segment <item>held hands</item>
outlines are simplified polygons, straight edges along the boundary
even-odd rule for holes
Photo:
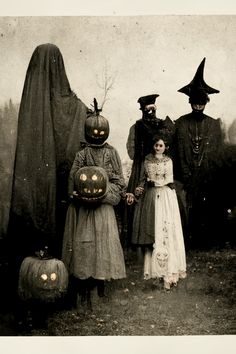
[[[144,191],[144,188],[139,186],[140,187],[136,187],[135,192],[135,196],[138,197],[142,195]]]
[[[132,193],[126,193],[125,196],[126,202],[128,205],[132,205],[133,203],[138,201],[137,198],[137,197],[141,196],[144,190],[144,188],[142,187],[137,187],[135,190],[135,195]]]
[[[126,202],[128,205],[132,205],[135,200],[135,197],[133,193],[127,193],[125,194]]]

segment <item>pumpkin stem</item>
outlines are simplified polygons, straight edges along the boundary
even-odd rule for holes
[[[52,258],[49,254],[48,246],[45,246],[44,249],[40,249],[39,251],[35,252],[36,256],[41,259],[48,259]]]
[[[99,115],[99,111],[100,113],[101,111],[103,110],[98,108],[98,104],[96,98],[94,98],[94,107],[96,115]]]

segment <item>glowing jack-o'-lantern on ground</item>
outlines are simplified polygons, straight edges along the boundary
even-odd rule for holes
[[[78,194],[78,198],[86,202],[97,202],[103,199],[107,191],[108,177],[106,172],[103,168],[95,166],[87,166],[79,169],[75,176],[75,187]]]
[[[42,256],[34,256],[26,257],[23,261],[20,268],[19,278],[18,293],[22,300],[39,300],[43,302],[53,302],[58,299],[62,298],[65,294],[67,290],[68,286],[68,273],[64,264],[62,261],[42,254]]]

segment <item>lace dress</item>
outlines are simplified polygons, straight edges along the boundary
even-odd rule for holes
[[[178,279],[186,277],[186,262],[185,249],[182,228],[176,192],[167,185],[173,182],[173,169],[172,160],[168,157],[163,155],[162,159],[158,159],[151,154],[146,157],[144,164],[143,178],[140,184],[146,187],[141,203],[137,204],[134,217],[134,228],[133,243],[144,245],[153,245],[153,250],[145,253],[144,262],[144,275],[145,279],[154,278],[163,278],[167,284],[177,283]],[[139,229],[134,230],[138,218],[140,218]],[[148,187],[148,181],[152,181],[153,187]]]

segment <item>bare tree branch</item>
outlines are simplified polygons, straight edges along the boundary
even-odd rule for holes
[[[100,81],[97,79],[97,84],[99,88],[103,91],[103,97],[101,103],[102,101],[101,107],[101,111],[103,109],[105,102],[109,99],[108,96],[109,91],[113,89],[115,81],[115,75],[109,75],[109,71],[108,68],[107,63],[105,63],[103,72],[102,77]]]

